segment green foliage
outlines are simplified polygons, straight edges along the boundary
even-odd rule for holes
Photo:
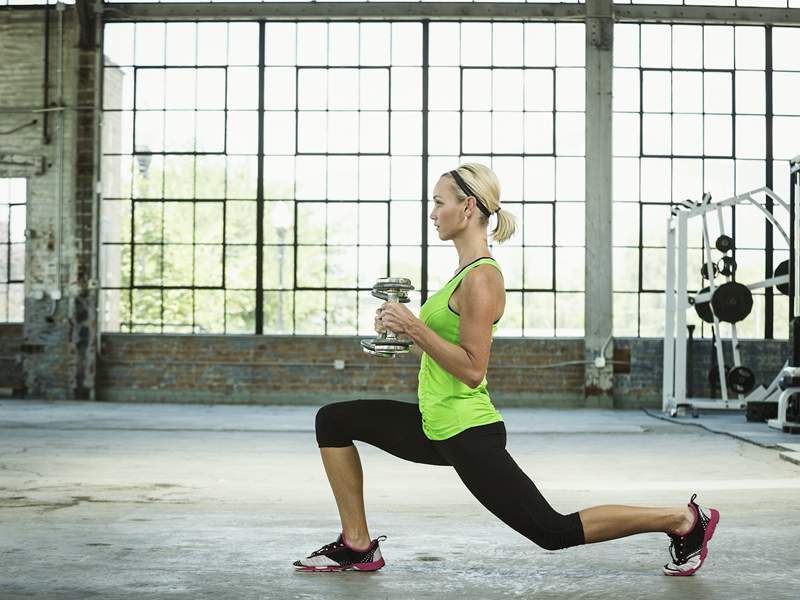
[[[255,329],[256,240],[255,157],[208,156],[152,156],[144,174],[135,158],[133,162],[133,245],[123,243],[118,254],[119,265],[106,265],[106,271],[119,269],[116,278],[121,286],[161,286],[185,289],[123,289],[119,296],[120,331],[192,333],[253,333]],[[278,189],[265,192],[263,264],[263,312],[265,333],[326,333],[326,303],[328,314],[328,333],[356,333],[356,292],[328,292],[320,291],[294,292],[294,202],[281,200],[292,196],[290,189]],[[329,264],[325,246],[300,246],[299,278],[304,286],[325,287],[327,275],[329,285],[355,285],[355,258],[347,249],[334,249],[331,253],[344,255]],[[306,221],[302,238],[325,242],[325,214],[318,210],[317,218]],[[115,214],[125,233],[130,203],[117,202]],[[222,286],[226,289],[190,289]],[[133,281],[129,278],[133,262]]]

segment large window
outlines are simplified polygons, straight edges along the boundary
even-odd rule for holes
[[[787,28],[675,25],[618,24],[615,28],[614,73],[614,325],[615,335],[661,336],[663,332],[665,265],[665,226],[671,206],[687,199],[698,201],[706,191],[719,200],[769,184],[788,202],[788,160],[800,151],[799,61],[794,50],[800,45],[800,30]],[[736,239],[737,280],[747,283],[763,280],[789,254],[785,242],[753,206],[740,206],[725,213],[727,233]],[[739,337],[786,337],[788,330],[788,297],[762,290],[754,292],[754,309],[748,318],[736,326]],[[689,285],[697,290],[705,285],[700,275],[702,239],[700,230],[690,232]],[[710,336],[710,328],[691,313],[689,322],[697,326],[697,335]],[[775,215],[786,223],[785,211],[776,207]]]
[[[449,23],[431,25],[429,121],[429,191],[441,174],[460,162],[475,161],[489,163],[501,179],[503,207],[518,217],[518,234],[503,245],[495,245],[491,250],[502,266],[507,290],[507,306],[497,334],[519,336],[583,336],[584,247],[584,63],[584,28],[583,24]],[[429,285],[434,290],[451,277],[456,256],[450,243],[441,242],[432,227],[428,228]]]
[[[22,178],[0,178],[0,322],[23,322],[24,313],[25,238],[26,222],[26,205],[27,191],[26,180]]]
[[[499,333],[507,335],[583,335],[584,28],[582,24],[436,23],[148,23],[106,26],[103,237],[103,328],[122,332],[369,334],[377,302],[369,292],[376,278],[388,275],[410,277],[420,292],[411,308],[448,280],[457,264],[456,252],[442,244],[429,224],[429,199],[438,176],[462,162],[483,161],[500,176],[504,206],[519,217],[519,235],[494,251],[503,267],[510,296]]]

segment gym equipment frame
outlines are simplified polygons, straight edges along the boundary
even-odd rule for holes
[[[712,277],[708,279],[708,290],[690,296],[687,287],[688,240],[687,236],[689,219],[702,219],[704,263],[708,273],[712,273],[715,262],[712,258],[712,245],[709,238],[708,217],[717,216],[720,237],[725,236],[722,209],[740,204],[754,205],[783,237],[791,249],[790,238],[764,203],[757,198],[760,194],[773,200],[776,208],[781,205],[791,216],[791,206],[766,186],[717,202],[713,202],[707,192],[699,203],[687,201],[673,208],[667,222],[667,270],[663,372],[662,411],[676,417],[682,409],[690,409],[694,415],[696,409],[719,409],[740,410],[746,408],[747,398],[741,393],[732,398],[728,393],[728,384],[724,367],[724,341],[720,333],[721,313],[713,312],[713,324],[721,398],[686,398],[686,352],[687,342],[686,311],[694,308],[695,304],[711,303],[715,293],[721,286]],[[746,291],[789,283],[789,274],[749,284]],[[732,353],[735,368],[741,366],[735,320],[730,321]],[[726,283],[733,281],[736,273],[731,273],[724,277]],[[751,393],[763,394],[763,388],[758,388]]]
[[[777,418],[766,421],[769,427],[788,433],[800,433],[800,396],[796,396],[793,419],[789,418],[790,400],[794,394],[800,394],[800,294],[795,293],[795,287],[800,279],[800,263],[797,259],[797,245],[800,241],[800,217],[795,207],[800,193],[800,154],[790,161],[790,234],[791,238],[789,266],[790,322],[790,358],[784,366],[778,379],[780,391],[774,391],[778,396]]]

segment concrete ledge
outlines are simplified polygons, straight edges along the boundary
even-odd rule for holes
[[[796,465],[800,465],[800,452],[783,452],[779,454],[781,459]]]

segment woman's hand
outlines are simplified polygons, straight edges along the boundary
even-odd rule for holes
[[[417,317],[407,308],[402,303],[396,302],[386,302],[377,310],[376,325],[376,332],[381,333],[378,329],[379,323],[384,329],[388,329],[397,334],[407,334],[411,326],[417,321]]]
[[[386,328],[381,319],[381,309],[376,310],[376,315],[374,321],[374,327],[375,331],[379,334],[383,334],[386,330]]]

